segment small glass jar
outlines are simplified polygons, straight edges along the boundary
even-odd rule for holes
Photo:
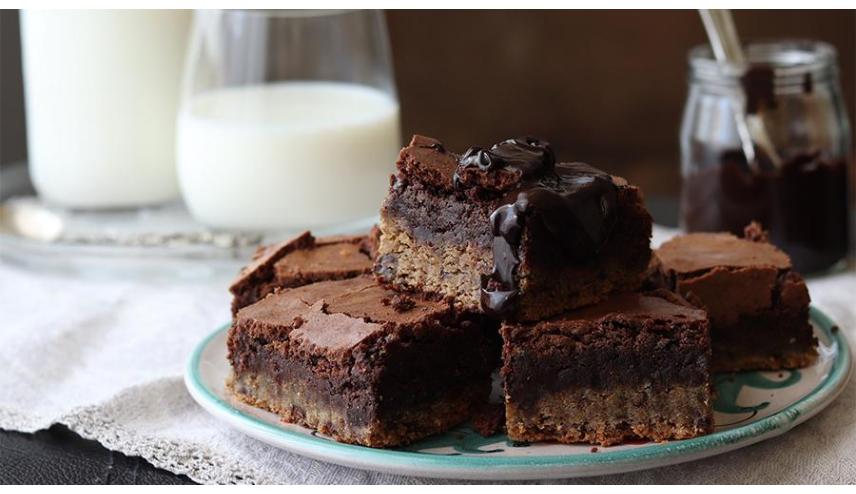
[[[689,92],[685,107],[680,137],[682,164],[681,226],[688,231],[728,231],[740,235],[748,222],[757,221],[770,233],[770,240],[789,254],[796,268],[803,272],[817,272],[833,267],[847,256],[849,239],[848,198],[848,174],[853,174],[849,124],[839,82],[835,48],[825,43],[812,41],[774,41],[748,45],[746,49],[748,68],[721,65],[714,60],[708,46],[699,46],[690,51]],[[762,146],[755,145],[756,158],[750,163],[746,160],[737,131],[735,115],[743,106],[745,113],[761,120],[777,156],[766,155]]]

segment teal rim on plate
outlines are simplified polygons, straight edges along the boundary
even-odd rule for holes
[[[690,439],[658,443],[616,451],[603,450],[596,454],[575,454],[516,456],[461,456],[439,455],[399,449],[378,449],[342,443],[305,432],[295,431],[276,426],[242,411],[221,398],[211,389],[205,385],[200,375],[200,363],[203,352],[211,341],[229,329],[227,324],[205,338],[194,350],[187,364],[185,380],[191,394],[217,408],[219,412],[240,420],[245,425],[305,452],[311,450],[313,457],[349,458],[349,464],[398,466],[448,471],[451,475],[455,470],[478,470],[510,468],[520,470],[578,466],[636,464],[658,461],[663,465],[698,458],[700,453],[713,449],[723,452],[736,443],[751,444],[773,432],[782,433],[818,412],[841,392],[851,373],[851,356],[846,340],[829,317],[815,307],[810,307],[810,319],[836,350],[836,356],[828,373],[814,389],[787,407],[771,415],[745,425]]]

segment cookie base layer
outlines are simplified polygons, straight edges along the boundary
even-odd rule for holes
[[[392,275],[383,278],[383,282],[400,289],[426,292],[454,298],[457,304],[471,310],[478,310],[480,306],[480,273],[489,271],[492,255],[492,251],[474,244],[460,244],[442,243],[438,245],[432,245],[418,241],[396,221],[386,217],[381,217],[380,226],[382,233],[379,250],[385,254],[380,262],[382,271]]]
[[[419,241],[412,236],[408,229],[394,219],[383,216],[380,223],[383,234],[380,243],[378,268],[382,282],[401,290],[426,292],[452,298],[463,308],[470,310],[481,310],[481,277],[490,271],[493,255],[491,250],[473,243],[458,244],[446,242],[434,244]],[[636,290],[645,278],[640,269],[628,269],[627,259],[615,256],[595,265],[579,266],[570,265],[559,270],[549,283],[536,275],[530,276],[524,275],[520,282],[521,293],[517,315],[520,320],[537,320],[552,315],[562,309],[573,309],[597,303],[611,293]],[[644,260],[647,264],[647,257],[640,255]]]
[[[232,376],[226,385],[241,402],[276,413],[284,422],[308,427],[342,442],[379,448],[405,445],[427,436],[445,431],[465,421],[471,416],[474,404],[484,387],[446,396],[437,400],[393,413],[385,420],[375,420],[367,424],[354,425],[347,419],[347,410],[331,406],[325,397],[319,396],[313,388],[299,381],[278,384],[269,377],[258,373],[246,372]]]
[[[659,389],[649,386],[616,387],[606,390],[579,388],[553,392],[541,398],[530,407],[522,408],[513,402],[506,403],[506,422],[508,438],[519,441],[555,441],[563,443],[587,443],[608,446],[634,439],[651,440],[659,442],[674,439],[686,439],[713,432],[712,395],[709,385],[693,386],[677,386]]]
[[[772,347],[766,347],[747,343],[738,339],[717,336],[713,341],[713,351],[711,363],[711,371],[717,373],[751,371],[774,371],[807,367],[816,362],[818,354],[815,348],[816,343],[796,343],[779,345]],[[756,326],[753,330],[758,330]]]
[[[816,362],[818,355],[814,348],[803,352],[790,352],[774,355],[741,354],[720,352],[715,352],[712,361],[712,371],[717,373],[740,372],[752,370],[772,371],[803,368],[812,365]]]

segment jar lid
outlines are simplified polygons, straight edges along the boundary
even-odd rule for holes
[[[745,48],[747,65],[721,64],[716,61],[709,45],[699,45],[690,50],[688,58],[692,76],[701,80],[726,84],[736,84],[738,79],[745,73],[748,66],[765,66],[773,69],[777,86],[796,84],[802,84],[806,75],[810,74],[815,81],[825,80],[837,74],[837,51],[832,45],[820,41],[795,39],[797,40],[774,40],[749,43]]]

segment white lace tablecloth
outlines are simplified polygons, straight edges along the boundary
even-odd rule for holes
[[[293,455],[247,437],[212,418],[191,400],[183,385],[182,374],[187,356],[201,339],[229,319],[228,273],[218,280],[173,282],[89,279],[34,272],[0,262],[0,429],[33,432],[59,422],[112,450],[142,457],[157,466],[204,483],[432,483],[438,480],[393,476],[346,468]],[[856,482],[856,379],[830,407],[813,419],[778,438],[713,458],[641,472],[566,481],[593,483],[852,483]],[[851,271],[809,281],[812,301],[838,323],[849,340],[856,343],[856,273]],[[666,233],[659,229],[655,241]]]

